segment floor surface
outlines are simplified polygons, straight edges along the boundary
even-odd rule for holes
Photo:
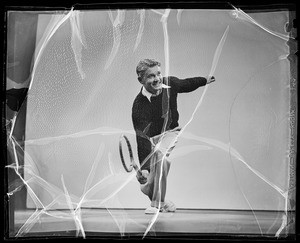
[[[51,211],[46,214],[40,211],[30,210],[15,212],[15,231],[20,237],[35,236],[72,236],[79,232],[83,232],[86,236],[111,235],[122,237],[135,236],[142,237],[154,216],[144,214],[144,210],[140,209],[109,209],[82,209],[77,219],[78,224],[75,223],[76,219],[68,210],[61,210]],[[294,223],[289,223],[289,227],[282,227],[282,223],[285,216],[285,212],[263,211],[242,211],[220,210],[201,210],[179,209],[174,213],[160,213],[151,228],[147,236],[206,236],[217,235],[258,236],[275,237],[276,233],[281,232],[280,236],[286,237],[294,232]],[[289,222],[294,222],[294,214],[289,214]]]

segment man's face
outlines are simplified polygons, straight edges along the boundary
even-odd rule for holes
[[[160,90],[162,89],[162,81],[163,81],[160,68],[159,66],[155,66],[151,68],[149,68],[147,69],[141,82],[147,91],[153,94],[155,94]]]

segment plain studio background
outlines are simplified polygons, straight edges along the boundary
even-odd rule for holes
[[[126,134],[130,139],[137,162],[135,137],[131,120],[132,104],[141,87],[136,76],[135,69],[138,61],[144,58],[153,58],[161,61],[164,75],[166,66],[163,26],[159,14],[149,10],[145,11],[144,26],[140,27],[141,19],[138,11],[133,10],[118,14],[120,22],[113,27],[112,20],[117,19],[117,11],[112,11],[111,20],[107,11],[81,11],[76,22],[80,35],[76,35],[69,19],[59,25],[49,40],[45,42],[45,35],[50,34],[51,14],[41,14],[38,21],[37,46],[36,67],[28,97],[26,125],[25,168],[25,178],[37,198],[30,191],[27,197],[27,207],[34,208],[49,205],[49,209],[68,208],[67,194],[75,205],[85,193],[82,207],[144,208],[149,206],[149,200],[140,190],[134,174],[125,172],[120,160],[118,143],[121,134]],[[167,198],[173,201],[178,208],[284,210],[286,199],[275,189],[288,190],[289,176],[289,164],[287,153],[289,146],[289,90],[290,66],[286,56],[290,53],[286,41],[241,18],[237,18],[229,10],[185,10],[178,16],[176,10],[171,10],[167,22],[169,57],[169,75],[183,78],[208,75],[212,64],[214,53],[227,26],[229,31],[214,74],[216,81],[210,85],[191,123],[187,126],[171,156],[172,162],[168,180]],[[250,14],[261,25],[275,32],[286,34],[284,28],[288,18],[288,12],[265,12]],[[188,122],[202,94],[204,86],[191,93],[178,95],[179,122],[182,127]],[[236,158],[229,150],[238,152],[245,163]],[[139,44],[135,50],[138,33],[142,33]]]

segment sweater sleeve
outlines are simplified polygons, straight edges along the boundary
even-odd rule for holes
[[[183,79],[180,79],[176,77],[171,76],[170,79],[170,85],[176,89],[178,93],[184,93],[191,92],[202,86],[205,86],[207,82],[207,79],[203,77],[195,77]]]
[[[146,113],[142,110],[144,109],[139,109],[139,105],[135,105],[133,106],[132,115],[132,119],[134,128],[136,133],[137,149],[138,154],[139,162],[140,165],[142,170],[146,170],[150,171],[150,161],[149,159],[145,160],[150,153],[151,153],[152,147],[149,136],[148,137],[147,133],[151,124],[148,118]]]

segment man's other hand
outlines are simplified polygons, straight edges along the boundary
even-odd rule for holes
[[[136,176],[136,177],[140,184],[145,184],[147,182],[147,178],[149,174],[150,173],[146,170],[141,171],[139,170],[138,170]]]

